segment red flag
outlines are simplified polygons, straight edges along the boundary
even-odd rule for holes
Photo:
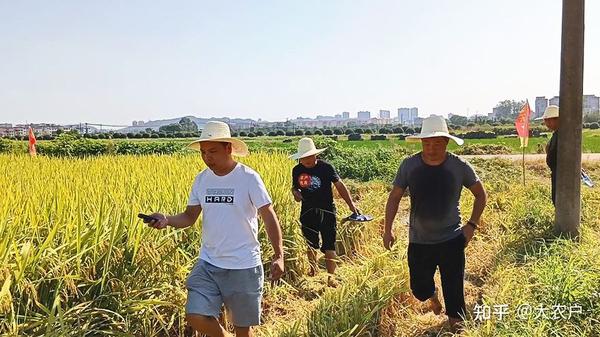
[[[521,147],[527,147],[529,134],[529,125],[531,110],[528,101],[528,99],[521,109],[515,121],[515,126],[519,137],[521,141]]]
[[[36,154],[36,149],[35,144],[36,146],[36,140],[35,136],[31,127],[29,127],[29,153],[31,156],[35,156]]]

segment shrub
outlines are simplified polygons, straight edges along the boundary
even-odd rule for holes
[[[459,148],[454,152],[459,155],[477,155],[498,154],[511,154],[511,150],[508,146],[501,144],[469,144],[463,146]]]
[[[362,140],[362,135],[358,133],[354,133],[356,134],[352,134],[348,136],[348,140],[351,141],[358,141]]]
[[[497,137],[496,133],[492,132],[484,131],[470,131],[460,135],[461,138],[466,139],[492,139],[497,138]]]

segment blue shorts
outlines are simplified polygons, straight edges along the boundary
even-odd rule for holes
[[[203,260],[199,259],[187,279],[186,286],[188,290],[188,295],[186,305],[186,314],[194,314],[218,318],[223,304],[227,307],[228,311],[231,315],[231,321],[235,327],[250,327],[260,324],[261,304],[264,278],[262,265],[246,269],[223,269],[215,266]]]

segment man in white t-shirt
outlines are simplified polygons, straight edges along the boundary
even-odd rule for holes
[[[195,331],[212,337],[231,336],[217,320],[223,303],[230,313],[236,336],[252,336],[251,327],[260,324],[261,303],[263,287],[263,271],[258,233],[258,214],[262,219],[275,253],[271,265],[271,280],[279,279],[284,271],[282,235],[279,223],[272,206],[272,201],[259,174],[245,165],[235,161],[232,156],[244,156],[248,154],[247,146],[241,140],[231,138],[228,125],[221,122],[208,122],[204,128],[200,139],[189,146],[201,152],[203,160],[208,167],[197,175],[193,184],[186,210],[180,214],[168,216],[158,213],[150,215],[158,220],[150,223],[151,227],[161,229],[169,225],[175,228],[185,228],[193,225],[202,211],[202,241],[200,257],[187,279],[188,296],[186,306],[186,319]]]

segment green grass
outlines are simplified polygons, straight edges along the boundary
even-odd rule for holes
[[[358,141],[348,141],[346,135],[340,135],[338,143],[340,147],[352,149],[359,148],[363,149],[392,148],[398,147],[406,149],[411,152],[419,151],[420,147],[420,143],[409,143],[405,141],[397,139],[396,135],[387,135],[391,139],[372,141],[369,139],[370,135],[363,135],[364,140]],[[297,141],[302,137],[296,136],[289,137],[285,136],[268,137],[263,135],[263,137],[243,138],[252,151],[263,150],[280,150],[289,153],[293,153],[297,145]],[[514,137],[504,137],[502,136],[495,139],[469,139],[465,140],[465,144],[498,144],[507,146],[515,154],[521,153],[520,140]],[[583,130],[582,152],[587,153],[600,153],[600,130]],[[101,142],[113,141],[117,142],[130,141],[136,143],[163,142],[172,142],[183,145],[192,142],[195,138],[169,138],[167,139],[129,139],[97,140]],[[545,148],[545,144],[549,141],[550,134],[548,132],[547,137],[542,137],[530,138],[526,153],[539,153]],[[450,141],[449,150],[453,151],[459,148],[456,144]],[[26,142],[20,142],[22,151],[26,151]],[[330,136],[311,136],[312,138],[317,139]],[[45,141],[43,140],[39,143],[44,144],[52,141]]]

